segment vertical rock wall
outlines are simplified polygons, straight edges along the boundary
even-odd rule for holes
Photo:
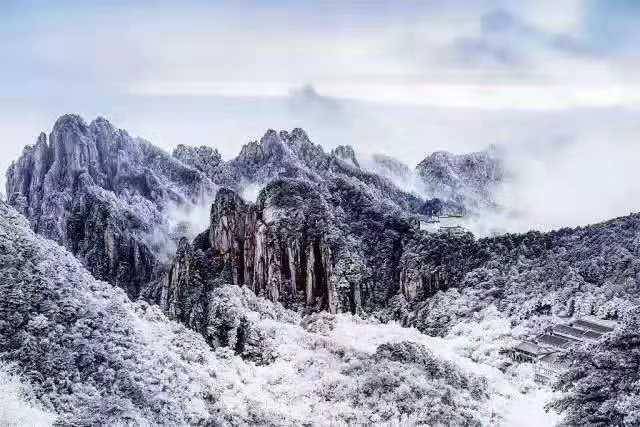
[[[308,307],[314,307],[336,313],[337,305],[336,292],[331,280],[332,272],[332,253],[330,247],[322,237],[313,237],[304,229],[297,233],[278,233],[278,224],[272,208],[245,203],[235,192],[227,189],[220,189],[211,208],[210,246],[221,255],[232,271],[232,284],[249,287],[253,292],[274,301],[281,301],[288,304],[302,303]]]

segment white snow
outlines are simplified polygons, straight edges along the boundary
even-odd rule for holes
[[[485,319],[477,323],[467,325],[464,334],[448,336],[444,338],[429,337],[412,328],[405,328],[393,323],[381,324],[363,320],[350,315],[342,314],[335,316],[335,327],[324,335],[320,333],[309,333],[296,324],[287,324],[271,320],[262,320],[261,327],[270,332],[269,336],[275,340],[278,357],[274,363],[266,366],[248,364],[229,354],[227,361],[214,368],[218,380],[226,383],[221,396],[223,406],[232,414],[246,420],[254,416],[270,419],[285,417],[298,423],[311,421],[318,424],[343,421],[351,416],[360,421],[366,416],[361,408],[351,406],[347,397],[359,379],[345,375],[345,365],[361,362],[362,355],[373,354],[380,344],[409,341],[424,345],[438,357],[452,362],[466,373],[487,377],[489,400],[478,405],[478,416],[484,425],[523,426],[538,426],[555,425],[559,419],[555,414],[545,412],[544,406],[552,395],[548,389],[533,382],[532,369],[525,367],[503,373],[496,367],[500,342],[510,342],[507,322],[496,317],[496,311],[489,310]],[[339,354],[354,354],[350,363]],[[344,395],[344,400],[335,400],[335,396]]]
[[[56,420],[55,414],[47,411],[37,404],[30,395],[29,387],[21,382],[19,378],[12,374],[7,366],[0,364],[0,426],[32,426],[36,427],[53,425]]]

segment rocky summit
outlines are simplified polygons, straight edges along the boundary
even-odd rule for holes
[[[457,155],[442,151],[432,153],[417,165],[416,172],[426,187],[426,191],[437,196],[442,199],[458,203],[467,208],[473,210],[484,207],[496,206],[495,191],[505,178],[506,172],[497,148],[493,146],[484,151],[473,153]]]
[[[41,134],[34,146],[26,147],[21,157],[7,171],[7,188],[8,202],[28,218],[34,231],[62,244],[78,257],[97,278],[106,280],[126,290],[131,297],[137,297],[145,285],[156,275],[160,265],[160,249],[153,237],[163,230],[168,234],[164,212],[174,204],[194,203],[206,194],[211,194],[215,187],[204,173],[177,160],[144,140],[130,137],[127,132],[115,128],[105,119],[99,118],[88,124],[79,116],[65,115],[57,120],[50,135]]]

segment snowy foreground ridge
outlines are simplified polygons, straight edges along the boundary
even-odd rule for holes
[[[0,390],[11,405],[3,405],[2,423],[30,423],[45,425],[54,422],[87,424],[120,422],[176,424],[211,422],[226,424],[264,423],[281,425],[341,423],[408,422],[439,424],[509,424],[525,410],[533,426],[553,421],[543,411],[542,391],[520,392],[528,385],[526,375],[510,377],[487,363],[472,361],[474,351],[490,353],[493,340],[504,339],[507,325],[491,315],[468,334],[435,339],[393,323],[383,325],[348,315],[315,314],[302,319],[298,314],[255,296],[247,288],[229,287],[217,295],[219,305],[229,318],[244,316],[258,328],[274,360],[267,365],[244,361],[224,346],[213,352],[199,335],[166,318],[159,310],[144,303],[129,303],[121,290],[96,280],[63,248],[34,234],[24,219],[5,204],[0,204],[0,274],[1,278],[0,307],[4,321],[0,329],[6,362]]]

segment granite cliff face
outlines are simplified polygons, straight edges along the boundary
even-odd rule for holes
[[[164,213],[170,206],[193,203],[214,190],[213,184],[203,173],[176,160],[144,140],[132,138],[125,131],[117,129],[104,119],[98,118],[88,125],[78,116],[69,115],[60,117],[48,138],[42,133],[34,146],[25,148],[22,156],[9,169],[7,175],[7,197],[10,204],[28,218],[34,231],[62,244],[78,257],[95,276],[125,289],[131,297],[137,297],[143,286],[153,278],[160,266],[159,250],[156,246],[164,243],[164,237],[157,241],[160,232],[170,234]]]
[[[211,209],[211,224],[209,230],[198,237],[192,244],[187,241],[182,242],[172,266],[161,284],[160,303],[168,312],[176,312],[171,307],[177,305],[176,301],[188,301],[188,305],[198,304],[203,307],[194,311],[206,311],[207,291],[225,283],[247,287],[258,295],[292,308],[308,308],[312,310],[325,310],[335,314],[338,308],[332,269],[334,261],[328,235],[329,225],[319,213],[309,212],[307,204],[283,206],[278,198],[277,191],[272,184],[263,194],[257,204],[247,203],[231,190],[221,189],[217,194]],[[199,297],[180,297],[185,293],[197,293]],[[297,182],[287,182],[289,186],[301,185]],[[184,316],[176,315],[183,320]]]
[[[331,250],[324,234],[328,227],[325,217],[314,223],[310,221],[311,216],[330,215],[326,212],[310,212],[313,201],[308,199],[306,204],[292,205],[283,205],[272,185],[262,193],[257,205],[246,204],[233,192],[221,190],[218,194],[211,213],[210,241],[213,248],[221,253],[231,267],[233,284],[250,287],[255,293],[274,301],[282,301],[286,304],[302,304],[336,313],[335,289],[330,281],[332,261]],[[289,182],[291,188],[297,186],[298,182]]]

